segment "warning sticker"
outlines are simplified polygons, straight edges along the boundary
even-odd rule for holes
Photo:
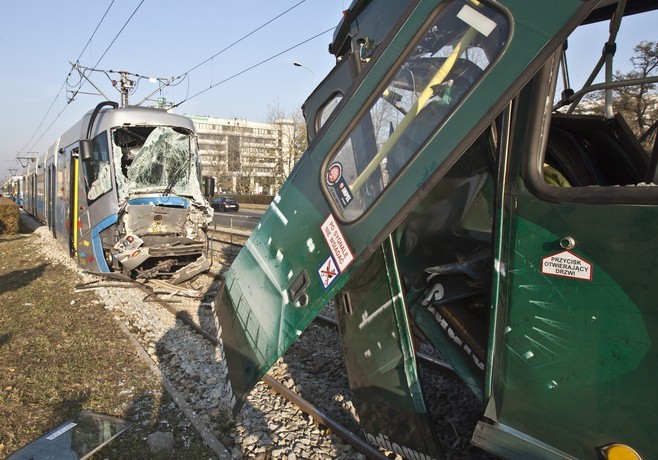
[[[339,273],[332,256],[329,256],[327,260],[321,266],[318,271],[323,285],[325,290],[331,282],[336,278]]]
[[[347,243],[343,234],[335,220],[334,216],[330,214],[321,227],[322,232],[340,271],[344,271],[349,266],[353,260],[353,254]]]
[[[570,278],[582,279],[592,281],[592,265],[586,261],[568,251],[564,251],[556,254],[547,256],[542,259],[542,273],[544,274]]]

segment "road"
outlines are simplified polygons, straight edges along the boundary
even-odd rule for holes
[[[256,227],[264,212],[265,211],[248,209],[242,209],[237,212],[219,212],[215,211],[213,219],[217,226],[252,230]]]

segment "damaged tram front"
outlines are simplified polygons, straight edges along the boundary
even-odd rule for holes
[[[119,109],[114,102],[103,102],[59,139],[40,162],[28,171],[28,210],[48,224],[53,233],[80,265],[91,271],[107,272],[116,271],[139,278],[167,276],[176,284],[209,269],[207,227],[212,218],[212,210],[201,192],[199,178],[199,156],[193,123],[188,118],[168,113],[162,110],[133,107]]]

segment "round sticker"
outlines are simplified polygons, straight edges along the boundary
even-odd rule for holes
[[[342,166],[339,162],[334,162],[328,169],[326,175],[326,181],[328,185],[333,186],[341,179],[342,175]]]

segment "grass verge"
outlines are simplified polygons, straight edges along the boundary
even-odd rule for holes
[[[150,370],[137,354],[132,345],[92,291],[75,292],[78,275],[67,267],[46,261],[38,249],[39,237],[24,230],[21,234],[0,237],[0,458],[10,454],[85,409],[124,418],[134,423],[131,428],[93,457],[106,459],[175,458],[203,459],[213,457],[213,453],[203,442],[189,422],[181,413]],[[155,431],[173,431],[176,444],[175,450],[151,455],[146,444],[146,436]]]

